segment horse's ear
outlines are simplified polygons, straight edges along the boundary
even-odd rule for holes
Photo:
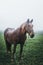
[[[27,23],[29,23],[29,19],[27,19]]]
[[[33,20],[32,18],[30,22],[31,22],[32,24]]]

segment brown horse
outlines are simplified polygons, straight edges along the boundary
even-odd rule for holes
[[[20,44],[20,58],[21,58],[23,47],[24,44],[26,39],[26,34],[27,32],[32,39],[34,36],[33,25],[32,24],[33,18],[30,22],[29,19],[18,28],[16,30],[12,28],[7,28],[4,32],[4,36],[6,44],[7,51],[10,51],[11,53],[11,46],[13,42],[14,46],[13,55],[14,57],[14,52],[15,54],[17,44]]]

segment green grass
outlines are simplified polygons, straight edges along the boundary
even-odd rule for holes
[[[33,39],[29,38],[27,38],[27,39],[24,46],[23,51],[23,60],[19,63],[18,59],[19,53],[20,48],[18,44],[16,54],[16,58],[12,63],[11,60],[10,55],[6,55],[8,54],[4,51],[6,51],[5,41],[4,40],[4,36],[2,32],[0,32],[0,65],[43,65],[43,34],[36,34],[34,38]]]

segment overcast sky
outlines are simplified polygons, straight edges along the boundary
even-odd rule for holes
[[[5,30],[7,27],[16,28],[18,27],[29,18],[31,20],[33,18],[34,31],[38,31],[41,30],[39,31],[43,30],[43,0],[0,0],[0,30]]]

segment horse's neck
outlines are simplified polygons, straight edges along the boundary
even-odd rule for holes
[[[26,35],[26,31],[23,33],[20,29],[19,27],[19,34],[22,35]]]

